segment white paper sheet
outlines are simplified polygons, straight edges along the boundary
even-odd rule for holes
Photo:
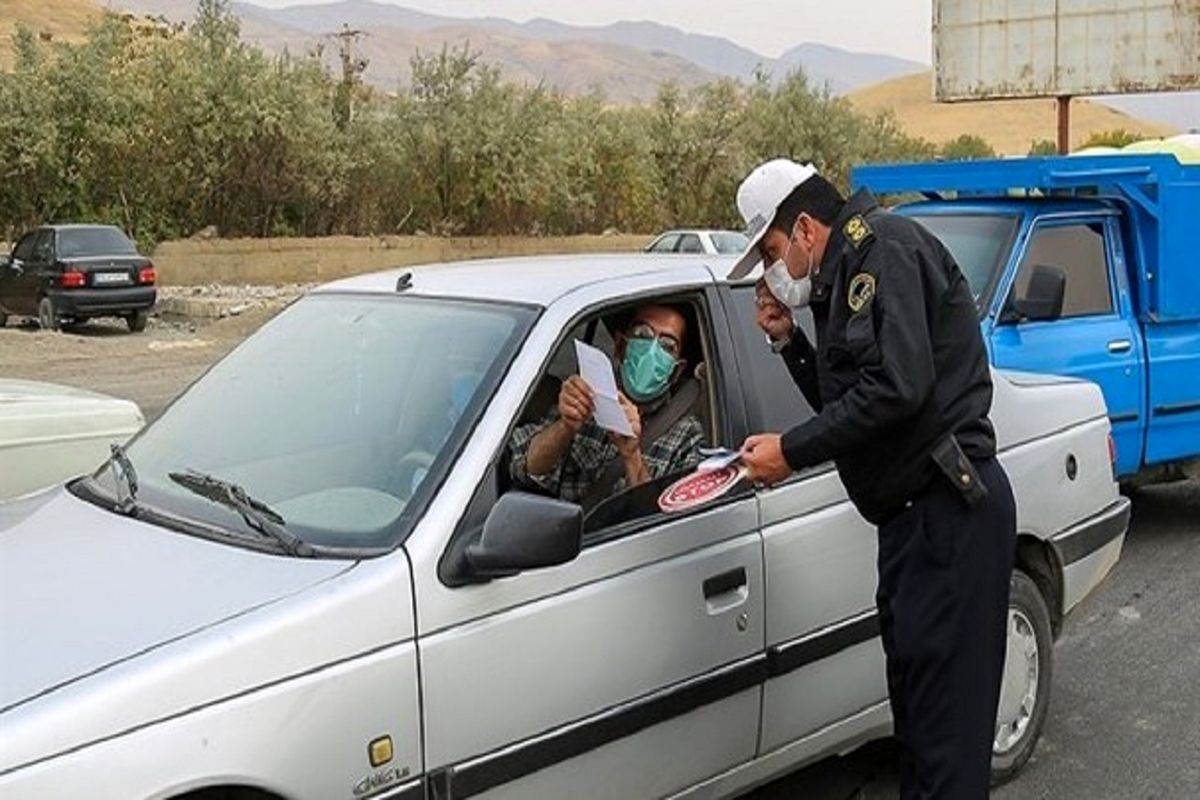
[[[699,452],[705,458],[696,466],[696,471],[708,471],[722,469],[741,460],[741,452],[724,448],[715,448],[711,449],[701,448]]]
[[[576,355],[581,377],[592,388],[594,395],[594,419],[601,428],[612,431],[623,436],[633,436],[633,431],[628,419],[617,397],[617,388],[610,360],[604,352],[579,340],[575,340]]]

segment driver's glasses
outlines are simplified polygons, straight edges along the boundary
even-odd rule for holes
[[[656,339],[662,348],[677,360],[680,356],[681,346],[678,340],[671,334],[656,332],[653,327],[646,323],[638,323],[631,327],[628,334],[630,338],[652,340]]]

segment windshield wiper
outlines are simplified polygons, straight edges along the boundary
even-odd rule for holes
[[[183,472],[171,472],[167,475],[172,481],[200,496],[237,511],[250,528],[279,542],[288,553],[297,556],[313,556],[312,547],[286,529],[283,518],[266,504],[250,496],[240,485],[197,471],[189,469]]]
[[[125,496],[122,500],[118,494],[116,511],[126,515],[133,515],[138,509],[137,499],[138,485],[137,473],[123,446],[117,443],[112,443],[110,447],[111,456],[109,462],[113,472],[115,485],[119,488],[121,483],[125,484]]]

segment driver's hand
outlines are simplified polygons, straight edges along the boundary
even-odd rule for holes
[[[790,338],[793,332],[794,325],[791,311],[774,297],[767,286],[764,280],[760,279],[755,286],[756,302],[756,321],[760,328],[773,340],[778,341]]]
[[[629,422],[633,432],[632,436],[622,436],[610,431],[610,438],[616,446],[621,456],[627,458],[640,451],[642,428],[639,411],[635,403],[625,396],[623,392],[618,392],[618,400]]]
[[[559,414],[564,423],[573,434],[578,432],[591,418],[594,412],[593,390],[579,375],[572,375],[564,381],[560,390],[558,405]]]

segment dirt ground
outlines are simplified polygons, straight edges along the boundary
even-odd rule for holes
[[[209,321],[175,320],[152,317],[144,333],[130,334],[122,320],[96,320],[63,332],[42,331],[34,324],[11,319],[0,332],[0,376],[70,385],[136,401],[148,420],[156,418],[169,403],[211,365],[274,315],[286,303],[282,299],[251,307],[235,315]]]

